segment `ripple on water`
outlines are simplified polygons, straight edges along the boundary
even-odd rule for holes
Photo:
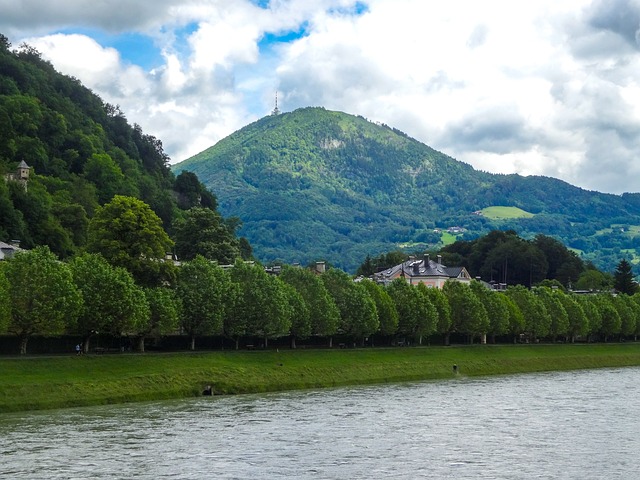
[[[640,393],[639,368],[553,373],[391,385],[190,400],[0,415],[0,476],[13,479],[126,478],[154,479],[161,478],[197,479],[214,477],[227,479],[264,478],[496,478],[513,479],[538,478],[634,478],[640,469],[639,450],[640,413],[635,401]]]

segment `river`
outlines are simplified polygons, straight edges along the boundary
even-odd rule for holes
[[[10,479],[287,479],[406,479],[419,478],[452,479],[637,479],[640,473],[640,367],[478,378],[466,378],[462,374],[454,380],[226,397],[217,397],[0,415],[0,477]]]

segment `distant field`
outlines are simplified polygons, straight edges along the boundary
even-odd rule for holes
[[[505,219],[526,218],[530,218],[535,215],[516,207],[496,206],[492,206],[481,210],[483,216],[492,219]]]
[[[447,232],[443,232],[441,237],[441,241],[445,246],[448,245],[453,244],[457,240],[457,236]]]
[[[633,237],[640,235],[640,226],[634,225],[630,225],[612,224],[610,228],[602,229],[596,232],[596,235],[608,234],[612,233],[616,231],[626,236]]]

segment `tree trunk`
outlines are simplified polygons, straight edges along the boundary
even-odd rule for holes
[[[239,350],[239,343],[240,337],[236,337],[235,340],[235,350]]]
[[[419,335],[419,342],[418,342],[420,346],[422,345],[423,337],[422,335]]]
[[[145,350],[145,338],[144,336],[140,336],[138,340],[138,346],[137,348],[138,352],[142,352],[142,354]]]
[[[332,348],[333,344],[333,337],[329,337],[329,348]]]
[[[296,343],[296,337],[292,335],[291,338],[291,349],[295,349],[297,348]]]
[[[26,335],[24,335],[20,337],[20,353],[21,355],[25,355],[27,352],[27,345],[29,337]]]
[[[82,350],[85,354],[89,354],[90,344],[91,335],[89,334],[90,335],[86,335],[83,340],[83,345]]]
[[[193,351],[195,350],[195,335],[191,335],[190,350]]]
[[[268,346],[268,339],[265,335],[264,340],[264,348],[266,349]]]
[[[449,346],[450,344],[450,333],[446,333],[444,337],[444,344],[445,346]]]

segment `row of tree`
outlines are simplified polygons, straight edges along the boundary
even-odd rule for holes
[[[560,288],[512,286],[503,292],[491,290],[475,279],[470,284],[448,281],[442,290],[410,285],[401,278],[384,287],[369,280],[355,282],[342,270],[330,269],[321,275],[311,269],[284,266],[279,276],[269,274],[259,264],[237,261],[233,267],[225,269],[199,255],[178,267],[173,282],[151,286],[139,286],[130,270],[110,264],[100,253],[84,253],[62,262],[45,246],[18,253],[0,265],[0,332],[16,335],[20,341],[20,353],[26,353],[29,338],[35,335],[75,334],[83,337],[83,349],[89,351],[91,337],[98,332],[138,338],[138,350],[144,350],[144,338],[180,333],[189,337],[191,349],[195,349],[197,336],[218,335],[234,339],[238,348],[241,338],[261,338],[266,347],[271,339],[290,337],[293,348],[297,341],[314,336],[325,337],[330,345],[335,334],[360,343],[373,336],[400,339],[421,344],[430,336],[439,335],[447,345],[451,334],[467,335],[469,340],[502,337],[535,341],[542,339],[572,341],[578,338],[608,340],[617,336],[635,338],[640,332],[640,295],[612,294],[577,295],[566,293]]]

